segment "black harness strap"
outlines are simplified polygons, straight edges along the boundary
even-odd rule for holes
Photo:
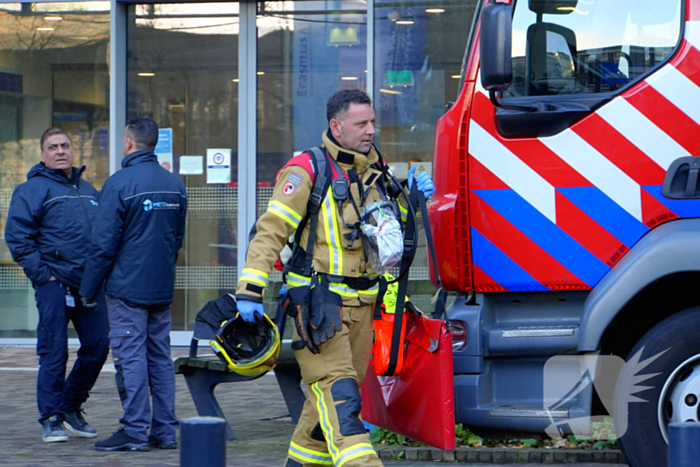
[[[422,215],[424,230],[426,237],[426,242],[429,250],[432,263],[435,272],[438,289],[439,287],[435,309],[432,316],[437,319],[441,318],[444,313],[445,317],[445,321],[449,321],[446,310],[446,305],[447,293],[441,286],[441,281],[439,272],[439,268],[431,226],[429,220],[425,197],[421,195],[417,197]],[[447,328],[449,331],[449,326]]]
[[[398,279],[398,289],[397,294],[389,362],[385,375],[388,376],[394,375],[398,361],[399,352],[404,343],[401,337],[401,331],[403,326],[404,310],[409,274],[408,272],[415,256],[417,244],[415,240],[417,231],[416,230],[415,213],[412,222],[407,222],[405,233],[404,252],[401,264],[401,273]],[[416,207],[417,199],[423,194],[417,191],[416,183],[413,183],[409,196],[409,204]]]
[[[316,173],[312,190],[307,205],[307,212],[304,219],[297,229],[295,237],[295,245],[299,245],[302,233],[308,221],[310,227],[308,239],[305,251],[306,252],[304,265],[302,275],[307,277],[311,275],[312,267],[313,250],[318,222],[318,214],[323,200],[332,180],[332,171],[325,152],[319,147],[313,147],[308,152],[313,156],[312,159]]]

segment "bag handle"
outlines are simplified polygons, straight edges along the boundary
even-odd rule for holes
[[[415,217],[413,206],[416,206],[417,200],[424,195],[417,190],[417,183],[413,183],[408,198],[408,202],[410,210],[413,215],[413,222],[406,222],[406,226],[405,237],[414,239],[410,247],[410,251],[404,253],[401,264],[401,273],[398,279],[398,286],[395,310],[389,361],[385,376],[391,376],[395,373],[398,361],[399,352],[403,344],[403,339],[400,338],[404,320],[405,297],[406,297],[409,275],[409,270],[415,256],[415,251],[417,244],[417,224]]]

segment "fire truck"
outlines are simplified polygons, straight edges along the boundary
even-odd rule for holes
[[[435,235],[441,286],[458,297],[446,312],[452,324],[456,420],[479,432],[541,432],[553,434],[585,433],[598,417],[612,414],[621,448],[631,467],[666,466],[669,423],[699,420],[700,403],[700,168],[700,118],[700,0],[490,0],[478,5],[465,55],[459,97],[438,122],[434,154],[434,179],[437,190],[428,214]]]

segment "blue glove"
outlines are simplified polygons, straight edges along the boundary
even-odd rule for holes
[[[418,190],[424,193],[425,199],[429,199],[433,195],[435,191],[435,187],[432,179],[426,171],[422,171],[418,176],[416,180]]]
[[[426,171],[422,171],[418,176],[416,180],[415,174],[417,167],[416,165],[413,165],[409,171],[408,176],[408,189],[411,190],[413,181],[415,179],[417,183],[417,189],[425,194],[425,199],[431,198],[435,191],[435,187],[431,177]]]
[[[286,284],[283,284],[281,288],[280,287],[279,295],[280,297],[284,297],[287,293]]]
[[[255,313],[257,313],[261,316],[264,316],[264,309],[262,304],[251,301],[238,299],[237,304],[237,309],[244,321],[249,322],[256,322]]]

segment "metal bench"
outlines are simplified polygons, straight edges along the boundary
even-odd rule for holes
[[[196,326],[191,343],[189,356],[176,359],[174,363],[175,373],[183,375],[199,415],[226,418],[213,392],[219,383],[252,381],[264,375],[259,375],[247,377],[238,374],[228,369],[215,355],[197,356],[198,340],[208,340],[214,336],[209,336],[209,331]],[[306,398],[300,386],[301,374],[289,341],[283,340],[277,364],[273,370],[293,422],[297,423]],[[285,320],[285,314],[279,310],[275,319],[276,324],[280,330],[284,330]],[[234,440],[235,436],[230,426],[226,420],[227,440]]]

